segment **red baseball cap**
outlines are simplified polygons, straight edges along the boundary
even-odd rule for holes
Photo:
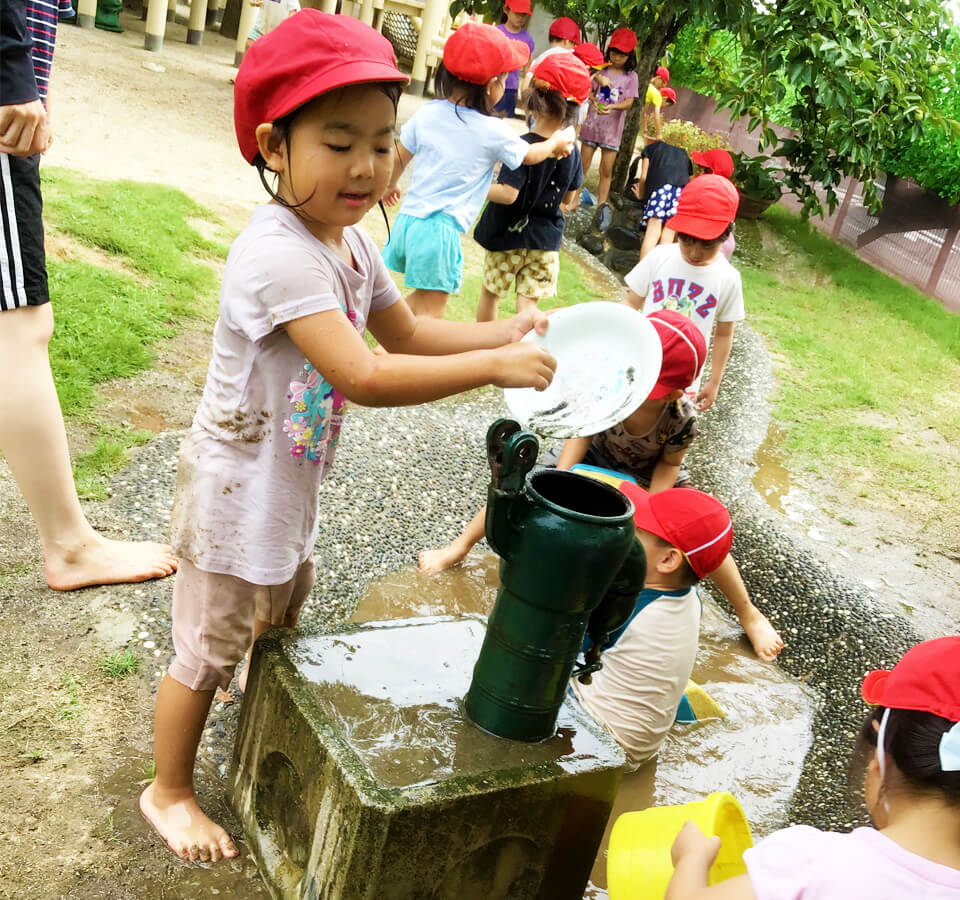
[[[521,41],[511,40],[494,26],[466,21],[446,41],[443,53],[443,63],[450,73],[461,80],[474,84],[485,84],[499,75],[517,70],[526,65],[530,57],[529,47]]]
[[[546,83],[549,88],[562,94],[565,100],[583,103],[590,94],[592,84],[590,74],[586,65],[571,53],[554,53],[544,59],[532,69],[533,78]]]
[[[655,75],[661,78],[665,84],[669,83],[670,78],[670,74],[669,69],[662,65],[657,67]]]
[[[739,205],[739,195],[737,189],[729,179],[716,174],[703,174],[692,179],[682,190],[678,201],[676,214],[665,222],[665,226],[680,234],[687,234],[703,240],[713,240],[719,237],[730,223],[734,221]]]
[[[677,95],[675,90],[669,87],[664,87],[660,89],[660,93],[663,99],[674,105],[677,101]]]
[[[617,50],[625,54],[631,53],[637,45],[637,38],[634,32],[630,28],[623,27],[615,30],[611,36],[608,43],[608,49],[612,49]]]
[[[578,43],[580,40],[580,30],[578,25],[573,19],[566,17],[561,17],[554,20],[551,24],[548,32],[549,36]]]
[[[945,718],[952,722],[960,722],[960,636],[948,636],[919,643],[909,650],[891,670],[874,670],[867,674],[862,684],[862,697],[869,704],[894,709],[924,711]]]
[[[573,54],[591,68],[602,68],[608,64],[603,55],[603,53],[596,44],[589,42],[584,42],[577,45],[573,50]]]
[[[532,8],[530,0],[505,0],[504,5],[507,8],[517,13],[529,15],[532,14]]]
[[[653,325],[660,338],[663,352],[660,375],[656,384],[649,394],[650,399],[661,399],[677,389],[683,390],[693,383],[699,375],[707,354],[706,341],[701,331],[690,318],[674,310],[658,310],[648,315],[648,321]]]
[[[720,148],[716,148],[703,152],[695,152],[691,154],[692,161],[702,167],[708,169],[714,174],[722,176],[729,179],[732,175],[734,170],[734,162],[730,153]]]
[[[691,488],[673,488],[652,494],[635,484],[625,483],[618,488],[633,502],[635,509],[634,520],[637,528],[660,537],[682,552],[693,570],[701,579],[717,569],[729,553],[732,545],[732,524],[727,509],[713,496]]]
[[[393,48],[388,40],[369,26],[350,16],[326,14],[314,9],[305,9],[290,17],[255,42],[246,53],[237,74],[234,89],[234,118],[236,135],[243,158],[252,164],[258,153],[255,131],[258,125],[275,121],[322,94],[351,84],[385,82],[407,83],[410,79],[397,68]]]

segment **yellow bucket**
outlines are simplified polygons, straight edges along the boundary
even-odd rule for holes
[[[670,848],[686,820],[693,821],[706,836],[720,836],[722,844],[718,857],[709,873],[709,885],[746,873],[741,854],[753,844],[750,828],[739,802],[728,792],[714,792],[704,801],[624,813],[615,822],[609,841],[607,868],[609,900],[662,900],[673,873]]]

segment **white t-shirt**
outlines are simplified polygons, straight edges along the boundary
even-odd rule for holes
[[[695,587],[682,591],[643,590],[639,595],[634,614],[625,627],[615,634],[613,646],[605,650],[601,658],[604,667],[592,676],[592,684],[582,684],[575,678],[571,683],[576,695],[586,710],[606,727],[625,751],[629,768],[637,768],[657,753],[675,719],[676,712],[693,669],[698,645],[701,603]]]
[[[776,832],[745,852],[744,859],[752,888],[757,900],[901,900],[960,900],[960,871],[928,860],[904,849],[883,834],[871,828],[858,828],[847,834],[824,832],[801,824]]]
[[[289,16],[301,10],[300,0],[262,0],[254,27],[249,36],[252,41],[271,31]]]
[[[705,266],[693,266],[683,260],[679,243],[658,245],[624,277],[628,288],[645,299],[643,311],[646,316],[657,310],[669,309],[677,311],[691,319],[701,331],[709,348],[711,344],[715,322],[738,322],[745,318],[741,275],[721,253],[714,262]],[[699,390],[700,378],[687,391]]]
[[[445,212],[456,220],[464,233],[472,227],[486,198],[496,163],[501,162],[512,170],[521,165],[530,147],[505,121],[444,100],[434,100],[423,105],[401,128],[400,143],[414,156],[412,182],[403,199],[400,212],[418,218],[426,218],[438,212]]]
[[[219,313],[204,392],[192,426],[181,447],[171,529],[174,551],[204,571],[232,575],[261,586],[285,583],[310,555],[317,536],[318,488],[331,467],[342,420],[344,400],[309,363],[281,326],[287,322],[324,311],[341,309],[361,335],[371,311],[391,306],[400,296],[372,240],[357,227],[344,228],[344,238],[353,255],[356,269],[347,265],[315,238],[292,212],[274,203],[255,209],[250,223],[231,246],[223,277]]]

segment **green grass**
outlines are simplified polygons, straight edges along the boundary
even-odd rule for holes
[[[108,676],[119,680],[139,671],[141,666],[141,660],[136,654],[128,650],[124,650],[102,657],[100,661],[101,670]]]
[[[59,708],[59,719],[66,721],[77,720],[83,714],[82,695],[82,689],[85,684],[84,678],[67,674],[62,677],[61,687],[65,696]]]
[[[940,303],[879,272],[786,211],[774,207],[759,224],[738,223],[738,264],[743,275],[748,320],[768,339],[769,346],[780,359],[774,415],[788,432],[785,448],[796,467],[867,478],[892,501],[903,491],[919,491],[940,502],[957,498],[956,478],[946,477],[939,442],[955,446],[960,436],[960,417],[951,388],[960,378],[960,317],[947,312]],[[760,229],[768,229],[766,241],[761,240]]]
[[[201,219],[217,224],[208,212],[177,190],[155,185],[126,182],[101,182],[58,169],[44,168],[45,223],[48,229],[104,254],[103,262],[47,258],[56,327],[50,347],[51,364],[65,415],[90,427],[94,448],[74,459],[78,488],[84,496],[104,496],[102,476],[125,463],[127,449],[150,436],[141,431],[105,425],[96,415],[99,402],[96,386],[110,379],[133,376],[153,364],[156,341],[173,335],[187,317],[200,317],[210,322],[216,314],[217,273],[210,262],[225,257],[227,246],[203,237],[190,222]]]

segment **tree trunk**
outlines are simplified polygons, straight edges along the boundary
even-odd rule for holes
[[[619,150],[614,165],[612,179],[611,192],[622,192],[625,186],[636,140],[639,133],[647,86],[654,75],[665,48],[674,38],[684,23],[668,6],[664,6],[659,16],[645,37],[636,48],[639,96],[627,112]]]

